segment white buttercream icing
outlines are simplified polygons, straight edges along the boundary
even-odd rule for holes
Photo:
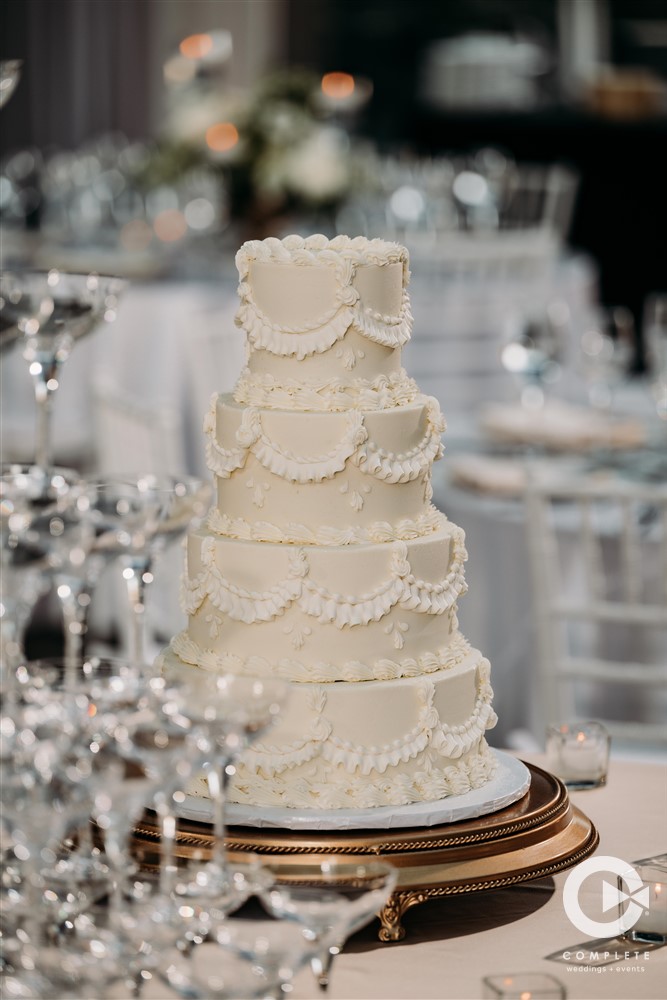
[[[233,472],[245,465],[248,454],[252,453],[262,467],[273,474],[295,483],[317,483],[330,478],[343,471],[349,459],[363,472],[387,483],[405,483],[429,473],[433,462],[442,455],[441,437],[446,426],[436,399],[425,396],[426,427],[423,439],[406,453],[393,454],[369,439],[363,411],[354,409],[347,410],[345,424],[339,443],[325,454],[305,456],[294,453],[269,437],[263,429],[261,409],[249,406],[244,410],[240,425],[236,432],[236,447],[224,448],[217,439],[217,412],[218,398],[214,395],[204,422],[204,430],[207,438],[206,453],[208,468],[220,478],[229,478]]]
[[[400,351],[412,331],[407,250],[392,242],[317,235],[249,242],[237,253],[240,304],[236,320],[247,336],[247,364],[231,396],[213,398],[204,423],[208,466],[217,478],[218,504],[210,511],[206,528],[191,533],[181,599],[190,622],[163,656],[164,670],[186,671],[194,684],[203,674],[232,672],[257,677],[278,676],[291,683],[291,695],[274,727],[238,761],[229,799],[247,804],[315,809],[373,807],[436,800],[483,786],[497,766],[483,735],[495,722],[489,663],[458,631],[457,600],[466,591],[464,534],[431,505],[431,466],[442,453],[443,420],[437,401],[424,396],[400,366]]]

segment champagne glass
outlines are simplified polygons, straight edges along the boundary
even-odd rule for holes
[[[270,864],[266,866],[276,879],[269,889],[260,889],[259,896],[264,906],[274,917],[295,921],[301,925],[304,934],[315,946],[315,953],[311,961],[311,966],[321,990],[325,991],[328,986],[333,959],[340,951],[346,939],[370,921],[385,906],[395,887],[399,870],[385,861],[333,861],[307,862],[299,866],[298,876],[290,876],[288,870]]]
[[[29,687],[31,700],[45,702],[59,701],[72,725],[77,727],[77,737],[73,752],[76,757],[94,761],[93,752],[108,741],[108,734],[117,727],[117,712],[139,704],[146,691],[146,673],[137,665],[123,659],[104,657],[88,657],[74,664],[63,658],[30,662],[19,669],[18,676],[23,688]],[[61,906],[61,918],[65,919],[106,894],[111,886],[111,870],[103,854],[93,845],[90,828],[89,810],[78,829],[76,850],[42,873],[50,891],[50,897]],[[107,778],[102,768],[91,764],[88,770],[88,793],[91,802],[95,790],[106,785]]]
[[[76,342],[104,321],[109,322],[115,319],[120,295],[126,284],[118,278],[93,274],[69,274],[52,269],[48,271],[5,271],[0,277],[0,324],[4,330],[3,338],[12,336],[14,330],[23,343],[23,355],[33,380],[38,415],[35,463],[45,469],[51,466],[51,400],[59,385],[60,370],[68,358]]]
[[[168,545],[184,535],[195,519],[203,517],[210,503],[211,485],[205,481],[192,477],[142,475],[126,478],[127,485],[134,493],[133,505],[136,512],[134,522],[125,525],[123,531],[124,544],[119,560],[129,602],[131,625],[129,643],[129,657],[138,663],[146,661],[146,617],[145,612],[146,590],[153,579],[152,568],[155,557]]]
[[[292,980],[296,974],[311,958],[314,946],[297,926],[286,921],[227,918],[215,931],[214,940],[223,952],[215,964],[205,964],[206,956],[197,949],[192,960],[193,977],[206,996],[223,1000],[239,996],[238,985],[234,983],[228,971],[234,968],[236,977],[244,967],[232,966],[229,958],[236,957],[250,964],[255,981],[244,978],[245,991],[242,996],[279,1000],[290,992]],[[226,975],[220,976],[220,968],[228,970]]]
[[[2,598],[3,670],[9,670],[24,659],[22,639],[35,603],[48,586],[48,577],[44,570],[45,548],[35,539],[29,540],[30,529],[34,521],[46,511],[57,507],[80,480],[79,474],[69,469],[53,468],[47,472],[39,467],[7,463],[0,467],[0,523],[2,548],[0,553],[2,576],[0,583]]]
[[[286,682],[272,678],[259,678],[243,675],[226,674],[197,678],[197,684],[190,687],[187,712],[202,741],[207,757],[205,772],[210,796],[213,804],[213,824],[214,842],[211,860],[200,869],[191,887],[181,887],[182,898],[191,895],[199,897],[207,894],[235,898],[233,875],[228,866],[225,845],[225,808],[228,785],[235,772],[234,763],[248,746],[266,732],[276,719],[289,694],[289,686]]]

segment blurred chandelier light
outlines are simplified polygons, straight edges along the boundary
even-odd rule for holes
[[[330,111],[355,111],[362,107],[371,97],[373,89],[371,81],[360,77],[356,77],[346,72],[336,71],[327,73],[322,76],[317,102],[322,109]]]
[[[228,61],[232,54],[233,48],[232,36],[230,32],[225,30],[217,30],[198,34],[194,34],[183,39],[179,46],[180,54],[189,59],[196,60],[205,65],[210,66],[222,65]]]
[[[353,75],[343,72],[331,72],[326,74],[322,77],[321,86],[323,92],[328,98],[338,99],[350,97],[355,89],[355,83]]]
[[[180,53],[187,58],[192,59],[199,59],[209,54],[213,47],[213,40],[210,34],[202,33],[188,36],[182,40],[179,46]]]
[[[164,63],[163,72],[166,84],[185,85],[196,79],[198,75],[218,70],[228,62],[233,52],[233,45],[231,33],[225,30],[218,30],[189,35],[180,42],[178,51]]]

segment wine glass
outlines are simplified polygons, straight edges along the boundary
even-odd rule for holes
[[[332,860],[319,862],[313,861],[300,864],[298,875],[290,876],[287,868],[270,864],[265,867],[276,877],[270,889],[260,889],[259,896],[266,909],[275,917],[295,921],[300,924],[306,937],[316,946],[311,965],[321,990],[327,990],[333,959],[340,951],[346,939],[366,924],[381,911],[396,886],[399,870],[385,861]]]
[[[543,310],[530,311],[508,317],[505,342],[501,350],[501,363],[506,370],[519,378],[521,382],[520,400],[523,408],[535,410],[541,409],[545,402],[545,387],[557,381],[561,374],[560,360],[563,352],[566,334],[569,327],[569,310],[565,302],[553,301]]]
[[[23,62],[21,59],[0,60],[0,108],[4,107],[14,92],[20,79]]]
[[[142,475],[134,477],[125,477],[129,488],[136,494],[132,503],[137,513],[133,523],[125,524],[123,531],[124,542],[119,561],[129,600],[131,626],[128,655],[137,663],[145,661],[146,619],[145,610],[146,590],[153,578],[151,571],[155,557],[169,544],[181,537],[197,518],[203,517],[210,503],[211,487],[208,482],[192,477]]]
[[[59,374],[77,340],[89,333],[102,322],[115,320],[120,295],[126,284],[121,279],[93,274],[69,274],[53,269],[47,271],[4,271],[0,277],[0,323],[7,338],[15,332],[23,343],[23,354],[33,380],[38,415],[35,463],[45,469],[51,466],[51,424],[50,419],[52,398],[59,386]]]
[[[615,390],[629,374],[635,348],[635,330],[633,316],[627,308],[619,306],[597,310],[587,323],[581,337],[581,363],[588,390],[589,401],[592,407],[607,414],[611,412]]]

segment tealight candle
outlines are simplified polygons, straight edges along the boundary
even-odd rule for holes
[[[602,724],[595,722],[553,724],[547,728],[546,743],[547,762],[550,770],[570,788],[579,789],[593,788],[605,784],[608,770],[610,739],[608,732]]]
[[[631,896],[632,904],[641,907],[641,912],[626,935],[632,941],[662,944],[667,943],[667,864],[645,864],[637,863],[632,867],[643,883],[642,888]],[[627,888],[619,877],[620,912],[623,913],[628,903],[622,895]]]
[[[490,976],[483,979],[483,997],[487,1000],[499,999],[506,1000],[565,1000],[567,995],[563,984],[553,976],[539,973],[511,973],[507,974]]]

